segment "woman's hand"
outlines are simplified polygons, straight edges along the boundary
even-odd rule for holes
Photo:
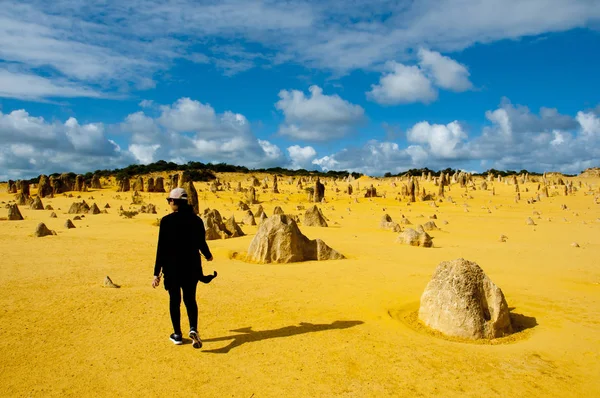
[[[154,276],[153,282],[152,283],[152,287],[155,288],[158,286],[159,286],[160,282],[160,277],[158,276]]]

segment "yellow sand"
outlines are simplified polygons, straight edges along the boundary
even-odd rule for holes
[[[141,214],[130,220],[117,216],[119,205],[128,208],[132,193],[121,193],[122,200],[116,200],[115,188],[80,194],[89,203],[110,204],[109,214],[88,215],[70,231],[63,227],[69,205],[77,198],[58,197],[42,201],[53,206],[59,218],[51,220],[49,211],[33,211],[21,205],[25,221],[0,221],[0,396],[78,396],[327,397],[446,396],[469,397],[496,396],[600,396],[600,206],[581,189],[573,196],[554,196],[529,206],[524,199],[534,196],[536,183],[522,185],[522,202],[514,204],[514,186],[494,183],[497,196],[478,190],[470,193],[469,212],[464,211],[463,189],[451,188],[456,205],[443,201],[436,210],[422,201],[410,205],[393,200],[400,188],[391,188],[391,180],[360,179],[361,190],[373,182],[380,193],[387,192],[387,198],[360,199],[358,204],[344,194],[334,195],[331,181],[326,188],[327,203],[320,206],[330,221],[330,228],[300,227],[309,238],[320,238],[349,259],[338,261],[269,265],[248,264],[231,258],[234,252],[244,253],[258,228],[243,226],[246,237],[208,242],[216,261],[204,264],[206,272],[216,269],[220,275],[209,285],[199,284],[200,333],[205,342],[202,350],[194,350],[190,344],[175,347],[167,338],[172,331],[168,313],[168,295],[162,286],[152,290],[151,283],[158,228],[151,223],[168,212],[164,194],[144,194],[146,201],[158,205],[159,216]],[[445,338],[427,330],[416,319],[420,295],[439,262],[460,257],[477,262],[503,291],[522,332],[493,344],[473,344]],[[378,229],[381,216],[386,212],[397,222],[403,213],[414,225],[425,222],[435,213],[440,231],[432,232],[435,248],[427,249],[395,244],[396,233]],[[284,178],[279,183],[280,195],[259,194],[268,216],[276,205],[295,215],[298,203],[307,206],[306,197]],[[209,193],[207,183],[197,183],[201,207],[217,208],[226,218],[234,213],[239,222],[244,214],[235,207],[242,195],[229,192]],[[31,237],[40,220],[59,236]],[[106,275],[123,288],[113,289],[101,287]],[[246,176],[222,175],[222,180],[245,181]],[[182,330],[188,329],[186,314],[182,305]],[[597,194],[600,180],[587,179]],[[534,227],[525,224],[530,215],[538,225]],[[12,200],[12,195],[1,193],[0,201]],[[499,243],[501,233],[508,237],[507,243]],[[425,182],[428,191],[438,189]],[[539,210],[541,219],[531,213]]]

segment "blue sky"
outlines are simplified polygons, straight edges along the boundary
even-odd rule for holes
[[[63,0],[49,4],[39,1],[3,2],[0,16],[0,179],[31,177],[44,173],[68,171],[84,172],[158,160],[220,162],[256,167],[281,166],[291,168],[350,170],[375,175],[416,167],[451,168],[480,171],[490,168],[542,171],[553,170],[574,173],[600,164],[600,2],[591,0],[460,0],[387,2],[379,1],[218,2],[133,0],[127,10],[114,0],[100,3]]]

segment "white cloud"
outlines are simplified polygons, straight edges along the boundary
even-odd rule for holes
[[[380,78],[379,84],[371,86],[372,90],[366,94],[368,98],[375,101],[380,104],[389,105],[403,104],[415,102],[429,103],[437,99],[437,92],[422,70],[415,66],[407,66],[392,61],[387,63],[386,67],[389,71]]]
[[[0,113],[0,139],[5,145],[0,146],[0,180],[11,178],[33,177],[43,173],[49,173],[69,171],[80,172],[94,171],[99,168],[109,168],[120,167],[132,163],[134,159],[130,154],[122,152],[117,144],[106,137],[104,124],[100,123],[81,124],[74,118],[70,118],[64,123],[57,122],[51,123],[40,117],[31,116],[27,111],[21,109],[13,111],[7,114]]]
[[[596,116],[591,112],[578,112],[576,119],[558,113],[555,109],[542,108],[537,116],[526,107],[513,105],[504,98],[498,109],[486,112],[486,117],[492,124],[484,127],[480,136],[465,144],[465,149],[473,159],[486,159],[490,167],[501,169],[555,170],[566,172],[580,172],[579,167],[600,163],[600,134],[593,134]]]
[[[336,169],[339,164],[338,160],[337,162],[333,157],[328,156],[324,156],[324,157],[317,159],[313,159],[312,164],[318,165],[323,171],[327,172],[327,171]]]
[[[214,109],[208,104],[203,104],[198,101],[192,100],[189,98],[181,98],[175,102],[172,106],[168,105],[161,107],[162,113],[159,119],[160,124],[169,129],[176,132],[192,132],[201,130],[212,129],[216,123],[216,115]]]
[[[178,160],[182,161],[197,160],[216,163],[223,162],[251,167],[269,167],[282,164],[285,160],[280,148],[268,141],[259,139],[252,133],[249,122],[244,115],[228,111],[219,114],[211,106],[189,98],[182,98],[169,105],[160,105],[161,113],[156,119],[140,111],[127,116],[120,126],[121,132],[128,135],[132,144],[129,149],[137,159],[146,163],[160,159]]]
[[[0,141],[4,143],[0,148],[0,179],[30,177],[40,174],[66,171],[85,172],[98,169],[122,167],[135,162],[148,163],[161,159],[185,162],[192,160],[217,163],[222,162],[250,167],[299,167],[311,169],[313,165],[324,170],[345,170],[380,175],[388,171],[395,173],[412,168],[428,167],[436,169],[450,167],[471,170],[478,167],[519,170],[523,168],[534,171],[555,170],[572,173],[600,164],[600,118],[593,110],[579,111],[575,117],[560,114],[556,109],[542,108],[536,114],[524,106],[514,105],[504,98],[498,108],[485,113],[488,124],[469,137],[463,127],[456,121],[445,124],[433,124],[423,120],[405,131],[408,146],[402,146],[397,142],[372,140],[362,145],[346,148],[334,153],[317,154],[322,148],[310,146],[290,145],[284,154],[277,145],[257,137],[252,131],[248,121],[243,115],[228,111],[211,116],[213,125],[193,124],[198,120],[191,116],[187,121],[198,129],[191,131],[180,131],[160,122],[165,112],[180,111],[183,99],[162,108],[164,112],[153,118],[141,111],[128,115],[116,130],[101,123],[80,124],[74,117],[62,122],[50,122],[41,117],[33,116],[23,109],[0,114]],[[123,150],[106,132],[118,131]],[[203,109],[209,106],[189,99],[193,109]],[[187,116],[196,114],[182,111],[180,115]]]
[[[15,98],[25,100],[34,100],[42,98],[72,97],[84,97],[95,98],[104,96],[94,90],[59,79],[52,80],[29,73],[14,72],[4,69],[0,69],[0,97]]]
[[[450,159],[457,158],[464,155],[464,151],[460,145],[469,137],[463,130],[459,123],[455,121],[445,125],[434,124],[432,125],[425,121],[418,123],[407,131],[407,141],[422,144],[427,144],[429,148],[429,152],[434,156],[438,158]]]
[[[583,112],[579,111],[576,117],[577,122],[581,125],[582,133],[585,137],[600,137],[600,118],[591,112]]]
[[[504,98],[499,107],[484,113],[490,124],[483,127],[480,133],[470,138],[459,123],[455,121],[444,125],[421,121],[406,131],[407,141],[414,144],[403,148],[393,141],[371,141],[361,146],[344,149],[336,153],[329,154],[313,162],[326,169],[334,165],[337,170],[355,171],[380,176],[387,171],[395,173],[412,168],[428,167],[433,169],[454,168],[472,170],[477,166],[504,170],[559,171],[567,173],[578,173],[588,167],[596,167],[600,162],[600,118],[592,111],[580,111],[575,118],[561,114],[555,109],[541,108],[538,114],[533,113],[526,107],[512,104]]]
[[[316,150],[312,146],[308,146],[302,147],[298,145],[294,145],[287,148],[288,153],[291,160],[291,169],[306,169],[310,166],[317,155]]]
[[[133,155],[136,159],[138,161],[142,164],[148,164],[158,160],[160,159],[155,159],[155,155],[156,151],[160,148],[160,144],[149,145],[131,144],[128,149]]]
[[[336,94],[332,95],[324,95],[320,87],[314,85],[309,88],[310,97],[306,97],[304,92],[296,90],[282,90],[279,94],[280,99],[275,105],[278,110],[282,111],[285,117],[285,123],[280,126],[279,133],[289,137],[309,141],[325,141],[342,137],[348,134],[356,124],[360,123],[364,117],[364,109],[343,99]]]
[[[232,0],[218,3],[187,0],[170,0],[160,1],[130,0],[124,8],[120,1],[87,2],[84,7],[73,1],[41,2],[36,0],[8,1],[0,9],[0,59],[17,67],[20,74],[28,74],[37,68],[49,69],[44,91],[29,83],[21,92],[16,85],[0,94],[21,98],[45,98],[49,96],[91,96],[90,84],[98,85],[104,91],[118,89],[145,89],[153,86],[156,72],[168,70],[178,58],[203,63],[210,62],[227,74],[238,73],[249,68],[292,61],[308,67],[333,71],[338,75],[357,69],[374,69],[390,59],[405,61],[413,59],[414,50],[424,46],[434,51],[447,52],[459,51],[474,44],[587,27],[600,20],[600,3],[593,1],[552,0],[488,0],[426,0],[415,2],[356,1],[339,3],[332,0],[317,3]],[[453,89],[464,89],[466,80],[452,78],[453,74],[437,73],[439,83]],[[220,46],[197,51],[196,44],[211,42],[219,38]]]
[[[143,108],[151,108],[154,106],[154,102],[153,100],[149,100],[143,99],[145,100],[140,101],[139,106]]]
[[[412,167],[413,162],[410,154],[405,148],[400,148],[397,143],[389,142],[380,142],[372,139],[362,146],[346,148],[336,153],[331,154],[315,160],[313,164],[319,165],[324,170],[337,169],[373,175],[382,175],[385,171],[398,172]]]
[[[472,88],[472,84],[469,80],[470,74],[465,66],[446,56],[441,55],[440,53],[422,48],[418,50],[419,64],[424,71],[431,77],[436,86],[448,90],[459,92],[468,90]]]
[[[281,149],[277,146],[269,142],[269,141],[257,139],[258,143],[261,147],[265,154],[268,159],[273,160],[279,161],[283,157]]]
[[[101,123],[93,123],[82,125],[80,125],[76,119],[72,117],[65,122],[65,134],[76,152],[83,154],[100,154],[100,155],[114,151],[114,146],[105,138],[104,125]]]
[[[420,60],[418,65],[409,66],[392,61],[386,63],[387,73],[383,72],[378,84],[371,86],[371,91],[367,92],[367,98],[383,105],[393,105],[420,102],[427,104],[437,100],[438,95],[437,87],[458,92],[465,91],[472,88],[467,68],[454,60],[437,52],[419,48],[418,55]]]

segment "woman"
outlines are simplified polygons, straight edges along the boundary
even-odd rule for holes
[[[203,276],[199,250],[207,260],[212,262],[213,258],[205,239],[205,230],[203,222],[194,212],[192,207],[188,203],[187,192],[182,188],[176,188],[171,191],[167,200],[173,212],[161,219],[152,288],[159,286],[161,270],[164,276],[164,285],[170,296],[170,314],[174,332],[169,339],[176,345],[182,344],[182,334],[180,326],[180,311],[181,295],[183,291],[183,300],[187,310],[190,328],[189,336],[193,341],[194,348],[202,348],[202,343],[197,331],[198,315],[198,309],[196,301],[196,288],[199,279],[206,283],[210,282],[216,275]]]

